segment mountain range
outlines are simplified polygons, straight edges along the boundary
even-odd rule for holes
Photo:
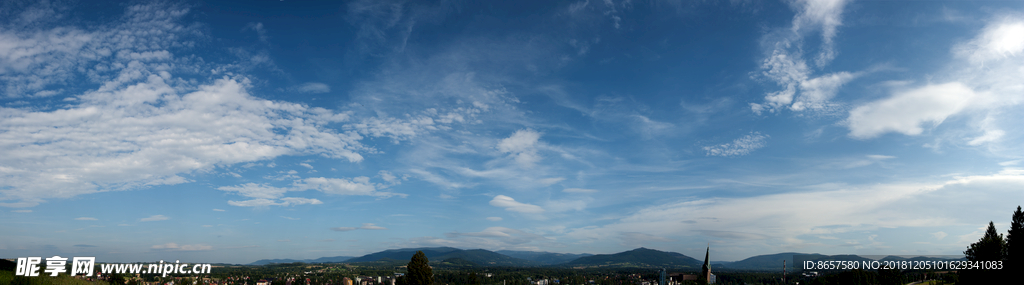
[[[248,264],[251,265],[265,265],[279,263],[294,263],[298,262],[305,263],[337,263],[344,262],[355,257],[347,256],[337,256],[335,257],[323,257],[315,259],[296,260],[294,259],[264,259]]]
[[[662,268],[700,270],[703,261],[675,252],[666,252],[643,247],[614,254],[576,254],[524,251],[501,250],[496,252],[482,249],[471,249],[467,250],[449,247],[390,249],[357,257],[341,256],[302,260],[286,259],[265,259],[254,262],[248,265],[264,265],[276,263],[367,263],[394,266],[405,265],[417,251],[423,251],[432,264],[450,267],[529,267],[552,266],[580,268]],[[807,260],[824,260],[869,261],[874,260],[855,255],[828,255],[788,252],[755,256],[738,261],[728,262],[720,261],[712,262],[712,269],[726,270],[781,271],[783,259],[787,261],[787,268],[794,270],[801,266],[793,258],[798,255]],[[927,257],[904,258],[895,256],[886,256],[883,260],[940,260],[939,258]]]

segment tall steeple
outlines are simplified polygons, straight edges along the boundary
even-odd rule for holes
[[[704,264],[702,266],[702,271],[701,275],[705,282],[710,282],[710,269],[709,252],[710,246],[709,244],[706,252]]]

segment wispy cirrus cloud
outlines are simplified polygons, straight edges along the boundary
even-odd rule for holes
[[[544,212],[544,209],[539,206],[530,204],[524,203],[519,202],[512,198],[504,195],[496,195],[489,203],[490,205],[506,209],[508,211],[523,213],[528,214],[539,214]]]
[[[147,222],[154,221],[158,221],[169,220],[170,218],[166,216],[162,215],[155,215],[145,218],[141,218],[140,221]]]
[[[335,227],[330,229],[334,231],[344,232],[362,229],[367,230],[387,230],[387,228],[375,225],[374,223],[363,223],[362,226],[358,227]]]
[[[803,57],[803,39],[806,33],[814,31],[820,32],[822,41],[815,62],[818,67],[824,67],[836,57],[837,53],[834,43],[838,28],[842,23],[842,16],[847,0],[800,0],[790,2],[790,6],[797,12],[788,31],[776,30],[765,35],[766,58],[762,62],[761,73],[754,77],[762,77],[770,80],[784,89],[766,94],[763,103],[750,103],[751,109],[756,114],[767,112],[774,113],[787,108],[795,112],[810,111],[818,113],[833,115],[843,109],[839,104],[829,102],[843,85],[860,76],[862,73],[837,72],[815,76],[814,69],[808,65]]]
[[[748,154],[753,151],[767,146],[767,140],[770,136],[762,134],[758,132],[751,132],[751,133],[736,139],[732,142],[723,144],[703,147],[703,149],[706,153],[707,156],[739,156]]]
[[[154,250],[167,251],[206,251],[213,250],[213,246],[203,244],[183,245],[179,245],[176,243],[167,243],[163,244],[155,245],[149,247]]]
[[[298,192],[310,190],[316,190],[329,195],[347,195],[372,196],[384,198],[397,196],[406,198],[407,194],[379,191],[378,187],[387,187],[386,185],[371,183],[369,177],[362,176],[350,179],[338,178],[313,177],[294,181],[292,185],[287,187],[275,187],[264,184],[248,183],[236,186],[221,186],[218,190],[237,193],[239,195],[255,199],[243,201],[228,201],[229,205],[247,207],[289,206],[309,204],[311,205],[322,204],[321,200],[298,197],[283,197],[286,192]]]

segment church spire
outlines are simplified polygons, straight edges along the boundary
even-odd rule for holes
[[[702,277],[705,281],[710,283],[710,263],[709,256],[710,244],[709,244],[706,252],[704,264],[702,266]]]

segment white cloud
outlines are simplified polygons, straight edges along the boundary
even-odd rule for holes
[[[734,156],[745,155],[757,149],[764,148],[767,144],[766,140],[770,136],[761,134],[758,132],[751,132],[751,133],[737,139],[730,143],[712,146],[707,146],[703,147],[707,156]]]
[[[774,32],[765,36],[770,53],[762,63],[762,75],[778,84],[784,89],[766,94],[764,103],[750,103],[753,112],[760,114],[766,111],[773,113],[787,107],[795,112],[810,111],[831,115],[841,108],[830,101],[842,86],[860,75],[859,73],[837,72],[814,77],[812,70],[801,56],[803,49],[802,45],[804,34],[811,31],[820,31],[822,40],[820,50],[815,62],[818,67],[823,67],[833,60],[837,54],[834,45],[837,29],[842,23],[842,14],[847,1],[843,0],[799,0],[791,2],[791,6],[797,13],[793,20],[790,32]]]
[[[1001,19],[995,20],[984,28],[980,35],[968,42],[960,45],[955,49],[957,53],[968,58],[974,63],[979,64],[983,64],[990,61],[1004,59],[1015,56],[1024,52],[1024,21],[1011,17],[1007,17]]]
[[[372,223],[363,223],[363,225],[358,229],[377,230],[386,230],[386,228],[384,227],[377,226]]]
[[[837,33],[837,27],[842,24],[842,15],[846,0],[798,0],[791,3],[797,10],[797,15],[793,18],[792,30],[796,33],[800,33],[804,30],[810,30],[821,29],[822,45],[821,50],[816,60],[817,66],[823,66],[835,58],[836,53],[833,40]]]
[[[523,167],[531,167],[541,159],[537,152],[537,146],[541,133],[528,129],[517,131],[509,137],[501,140],[497,146],[498,150],[504,153],[509,153],[512,158]]]
[[[34,211],[30,210],[14,210],[11,212],[22,213],[30,213]]]
[[[249,183],[238,186],[224,186],[217,188],[220,190],[230,192],[236,192],[240,195],[252,198],[275,199],[280,197],[287,192],[291,190],[290,188],[282,188],[274,187],[263,184]]]
[[[931,233],[937,240],[941,240],[945,237],[949,235],[948,234],[944,232],[940,231],[939,232]]]
[[[227,210],[219,209],[213,209],[213,211],[224,212]]]
[[[341,195],[362,195],[385,196],[393,195],[392,193],[382,192],[377,192],[375,186],[370,182],[368,177],[362,176],[351,179],[315,177],[317,178],[307,178],[296,184],[296,189],[314,189],[328,194]]]
[[[923,130],[922,125],[926,123],[937,125],[942,123],[946,118],[959,112],[968,106],[977,96],[975,92],[960,82],[951,82],[946,84],[928,85],[920,88],[898,93],[888,98],[862,105],[851,110],[847,123],[850,129],[850,136],[861,139],[873,138],[888,132],[896,132],[908,135],[919,135]]]
[[[256,199],[244,201],[229,201],[230,205],[249,207],[282,206],[288,206],[308,204],[322,204],[321,200],[293,197],[280,198],[287,192],[314,190],[333,195],[354,195],[373,196],[385,198],[394,196],[405,197],[407,194],[378,191],[377,186],[370,182],[370,178],[363,176],[350,179],[337,178],[313,177],[294,181],[291,187],[274,187],[263,184],[248,183],[238,186],[222,186],[217,189],[224,191],[235,192],[243,196]],[[280,199],[282,202],[275,202],[274,199]]]
[[[506,209],[507,211],[520,212],[520,213],[535,214],[543,213],[544,209],[539,206],[518,202],[512,198],[507,196],[501,195],[496,195],[489,203],[490,205]]]
[[[78,217],[80,218],[75,218],[75,220],[88,221],[94,221],[98,220],[98,219],[91,217]]]
[[[159,221],[168,220],[171,218],[161,215],[154,215],[149,217],[140,219],[140,221],[146,222],[151,221]]]
[[[807,186],[805,191],[734,198],[711,198],[679,201],[643,208],[603,226],[590,226],[569,230],[566,237],[580,240],[594,240],[630,232],[639,232],[666,238],[692,236],[696,234],[735,240],[734,246],[755,246],[762,243],[781,244],[785,247],[794,246],[805,248],[815,246],[814,242],[800,240],[801,235],[834,236],[839,234],[872,231],[880,228],[906,229],[942,227],[944,231],[972,229],[978,226],[978,221],[987,221],[991,215],[998,215],[1017,206],[1014,201],[1003,201],[1006,195],[1017,195],[1017,189],[1024,186],[1024,170],[1007,168],[995,174],[956,177],[949,180],[930,183],[885,183],[859,186],[827,185],[825,190],[819,185]],[[949,213],[943,208],[978,209],[969,213]],[[941,234],[933,234],[937,239]]]
[[[159,185],[190,183],[189,175],[227,165],[267,160],[284,155],[318,155],[358,162],[364,159],[358,152],[376,152],[360,143],[364,135],[393,137],[396,141],[410,138],[422,132],[447,128],[452,123],[476,121],[475,115],[502,102],[503,91],[475,88],[469,106],[426,110],[418,116],[400,120],[383,116],[352,120],[353,112],[339,112],[292,103],[255,98],[248,93],[249,80],[243,77],[224,77],[245,69],[244,64],[213,64],[175,55],[177,49],[190,50],[197,44],[189,39],[200,33],[197,28],[177,23],[190,9],[156,4],[129,6],[120,22],[85,30],[69,27],[57,27],[19,35],[0,31],[0,54],[12,55],[0,60],[0,82],[5,82],[7,97],[21,97],[33,94],[52,96],[65,95],[67,104],[52,110],[0,107],[0,185],[0,207],[31,207],[47,200],[107,191],[129,190]],[[70,95],[61,87],[82,76],[98,84],[98,89]],[[250,189],[232,189],[259,199],[268,199],[280,192],[263,185],[241,185]],[[302,92],[327,92],[330,86],[315,81],[295,87]],[[282,204],[274,201],[251,200],[233,204]],[[457,81],[466,78],[454,77],[443,80],[444,84],[471,84]],[[247,27],[264,36],[260,22]],[[194,82],[186,78],[214,78],[211,82]],[[345,123],[339,131],[326,126],[335,123]],[[446,93],[455,89],[437,89],[436,93]],[[176,72],[190,77],[174,77]]]
[[[504,220],[500,217],[487,217],[486,219],[490,221],[501,221]]]
[[[945,83],[932,83],[910,88],[897,86],[890,97],[866,103],[853,109],[846,122],[850,130],[850,137],[863,139],[872,138],[891,132],[909,135],[920,135],[927,129],[942,125],[949,117],[958,116],[965,119],[967,131],[958,130],[964,126],[950,125],[952,131],[944,135],[956,134],[955,142],[964,142],[971,147],[1001,142],[1005,136],[1016,136],[1006,127],[1016,125],[1017,112],[1003,112],[1024,102],[1024,83],[1020,79],[1024,74],[1024,40],[1020,31],[1024,31],[1024,19],[1017,17],[1003,17],[990,20],[973,39],[955,45],[952,50],[953,56],[945,69],[932,77],[945,78]]]
[[[331,91],[330,87],[326,84],[317,82],[309,82],[293,87],[294,91],[295,90],[302,93],[314,93],[312,94],[321,93],[327,93]]]
[[[237,201],[229,200],[228,204],[233,206],[246,207],[256,207],[279,206],[289,206],[309,204],[314,205],[323,204],[323,202],[317,199],[296,197],[285,197],[280,199],[282,202],[276,202],[270,199],[255,199],[243,201]]]
[[[198,244],[190,245],[179,245],[175,243],[165,243],[167,244],[154,245],[150,248],[156,250],[181,251],[204,251],[211,250],[214,248],[209,245]]]
[[[177,175],[220,165],[261,160],[287,154],[315,153],[356,162],[363,158],[353,150],[361,148],[358,135],[351,133],[339,133],[321,128],[318,124],[346,119],[326,110],[293,104],[252,99],[244,90],[243,83],[230,79],[217,80],[213,85],[201,86],[198,91],[180,96],[159,77],[150,75],[148,81],[114,92],[93,92],[82,96],[82,105],[51,112],[33,112],[4,108],[7,115],[0,119],[0,135],[3,140],[3,163],[11,167],[2,173],[3,200],[39,201],[46,198],[64,198],[82,194],[152,185],[185,183],[189,180]],[[276,134],[275,129],[291,130],[285,135]]]
[[[794,111],[815,111],[828,114],[836,108],[835,104],[829,102],[836,94],[841,86],[858,77],[860,73],[839,72],[827,74],[812,78],[812,72],[803,60],[797,56],[791,55],[783,49],[778,49],[762,63],[763,75],[774,81],[785,89],[770,93],[765,96],[765,103],[751,103],[752,110],[759,115],[764,111],[776,112],[783,108],[788,108]]]

